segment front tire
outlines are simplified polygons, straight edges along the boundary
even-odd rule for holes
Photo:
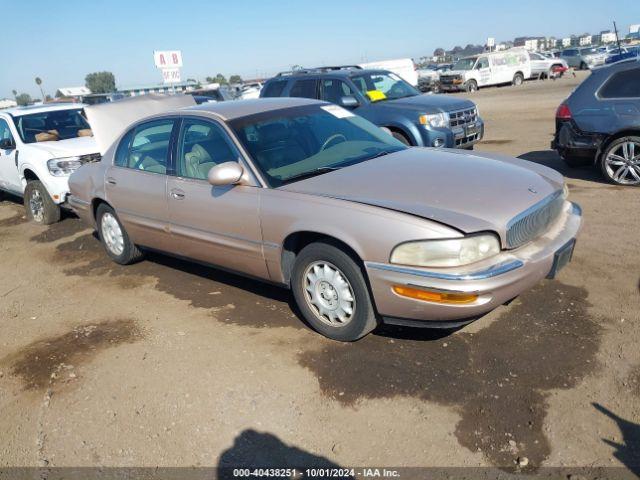
[[[470,93],[476,92],[478,89],[478,85],[476,81],[474,80],[470,80],[466,83],[465,88],[465,90]]]
[[[27,183],[24,194],[24,204],[28,219],[40,225],[49,225],[58,222],[61,217],[61,211],[59,206],[55,203],[42,183],[36,180],[32,180]]]
[[[640,187],[640,136],[625,136],[617,139],[611,142],[603,152],[600,158],[600,164],[601,170],[605,178],[610,182],[619,185]]]
[[[106,252],[112,260],[121,265],[126,265],[138,262],[143,258],[144,254],[131,240],[115,212],[111,207],[105,204],[101,204],[97,210],[96,215],[98,234],[101,242]]]
[[[403,134],[399,132],[395,131],[391,131],[391,135],[402,143],[407,146],[411,146],[411,144],[408,138]]]
[[[378,324],[376,315],[362,269],[350,255],[340,248],[329,243],[319,242],[308,245],[297,255],[292,272],[291,285],[294,297],[299,308],[305,319],[313,329],[330,339],[347,342],[358,340],[372,331]]]

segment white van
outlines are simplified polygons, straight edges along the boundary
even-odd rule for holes
[[[387,70],[393,72],[412,85],[417,87],[419,79],[415,64],[411,58],[406,58],[402,59],[398,59],[374,62],[359,64],[358,66],[364,69],[374,69]]]
[[[524,49],[512,49],[504,51],[480,54],[458,60],[450,71],[440,76],[440,86],[442,91],[465,91],[472,92],[481,87],[510,83],[516,86],[521,85],[526,79],[531,77],[531,63],[529,52]]]

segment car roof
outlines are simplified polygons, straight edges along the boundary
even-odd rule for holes
[[[179,110],[180,113],[191,111],[203,111],[215,113],[226,120],[230,120],[255,114],[282,109],[307,105],[319,105],[327,103],[316,100],[304,98],[274,97],[272,98],[266,98],[228,101],[216,103],[207,103]]]
[[[3,113],[7,113],[14,117],[31,114],[54,111],[58,111],[76,109],[81,109],[85,107],[84,104],[68,102],[70,103],[43,104],[9,108],[1,111]]]
[[[344,69],[328,69],[330,70],[315,69],[299,72],[280,74],[268,80],[267,82],[285,80],[292,78],[325,77],[327,76],[342,77],[346,78],[365,74],[380,73],[390,73],[390,71],[386,69],[379,69],[375,68],[371,69],[364,69],[360,68],[354,69],[342,68]]]

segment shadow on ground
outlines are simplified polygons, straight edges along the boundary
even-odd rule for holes
[[[334,472],[327,472],[327,475],[307,475],[304,470],[308,468],[331,469],[340,469],[341,467],[324,457],[313,454],[297,447],[287,445],[274,435],[269,433],[261,433],[251,429],[246,429],[234,441],[233,446],[221,454],[218,465],[218,478],[222,480],[240,478],[232,470],[237,469],[298,469],[298,475],[283,474],[277,478],[305,479],[310,478],[334,478],[345,479],[354,477],[346,475],[330,475]],[[266,471],[263,475],[251,476],[251,478],[274,478]]]
[[[575,168],[568,166],[561,158],[555,150],[543,150],[541,151],[533,151],[520,155],[519,158],[534,162],[554,169],[561,173],[564,176],[568,178],[589,181],[604,184],[612,188],[618,188],[614,185],[610,184],[603,178],[599,168],[592,165],[587,165]]]
[[[600,344],[601,328],[588,311],[587,293],[585,289],[563,284],[557,280],[544,282],[519,297],[492,322],[476,333],[468,333],[462,330],[443,339],[444,332],[413,332],[416,338],[398,340],[384,335],[370,336],[349,345],[326,341],[320,350],[306,349],[298,355],[300,364],[315,374],[324,395],[347,406],[357,407],[362,400],[405,396],[453,407],[461,416],[454,433],[460,444],[473,452],[482,453],[490,463],[506,470],[516,468],[518,459],[529,465],[523,470],[531,470],[540,466],[550,453],[550,446],[543,429],[548,407],[547,396],[550,390],[572,388],[597,367],[596,354]]]
[[[613,455],[632,472],[640,477],[640,425],[624,419],[605,407],[597,403],[593,403],[594,408],[616,422],[617,425],[622,435],[622,443],[618,443],[604,438],[603,442],[616,449]]]

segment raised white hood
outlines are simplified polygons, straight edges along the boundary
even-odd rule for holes
[[[115,140],[133,123],[146,117],[165,112],[196,105],[195,101],[191,95],[175,95],[169,96],[148,94],[142,96],[130,98],[113,102],[85,107],[85,111],[100,153],[102,156]]]

